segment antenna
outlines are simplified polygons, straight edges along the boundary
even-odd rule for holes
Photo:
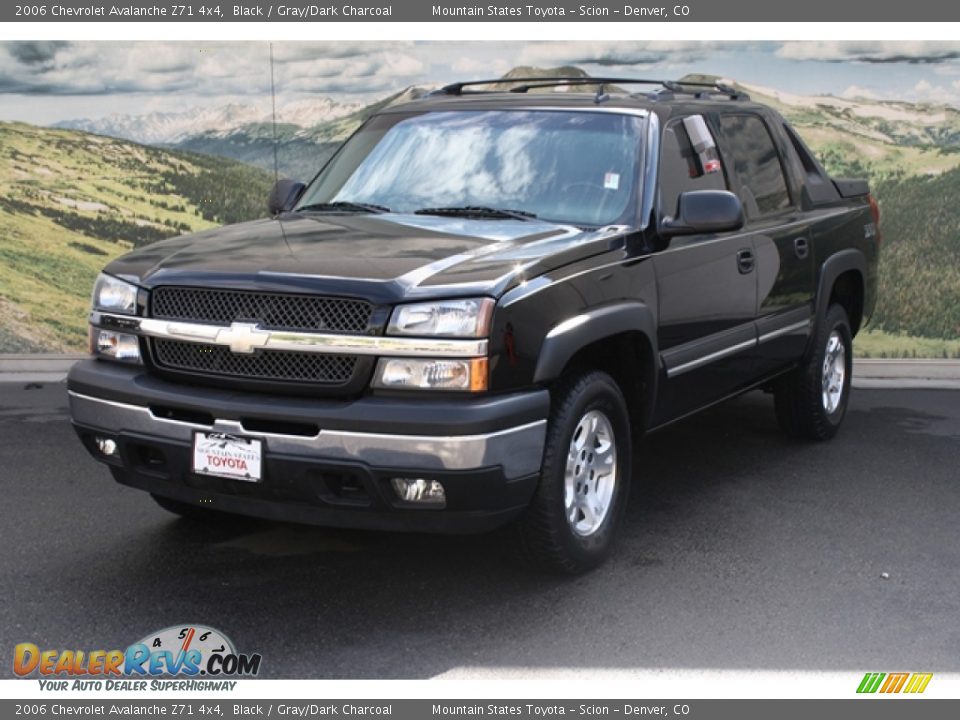
[[[269,45],[270,63],[270,74],[272,113],[273,156],[274,162],[275,183],[279,180],[278,156],[277,124],[276,117],[276,97],[274,77],[274,64],[273,45],[271,41]]]

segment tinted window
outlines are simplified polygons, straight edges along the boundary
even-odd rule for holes
[[[775,212],[790,206],[790,199],[779,156],[766,126],[762,119],[754,115],[725,115],[720,119],[727,156],[733,163],[735,172],[741,184],[741,198],[747,215],[753,217]]]
[[[676,212],[679,195],[684,192],[696,190],[723,190],[727,188],[722,169],[713,148],[704,153],[697,153],[693,146],[681,120],[676,120],[665,128],[661,150],[660,175],[661,211],[666,215],[672,215]]]
[[[826,172],[813,156],[809,149],[798,135],[788,124],[784,123],[783,129],[789,139],[796,158],[803,168],[805,176],[805,187],[812,202],[828,202],[836,200],[838,196],[835,188],[828,178]]]
[[[440,111],[401,117],[386,115],[372,119],[347,144],[306,193],[300,206],[333,201],[373,203],[387,207],[395,212],[410,213],[419,209],[455,206],[488,206],[530,212],[545,220],[576,224],[599,225],[617,222],[626,215],[637,192],[638,165],[643,118],[611,113],[548,111]]]

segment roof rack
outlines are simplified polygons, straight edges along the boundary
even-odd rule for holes
[[[552,87],[594,85],[606,86],[612,85],[642,84],[659,86],[668,92],[655,91],[646,95],[652,99],[667,99],[677,94],[692,95],[698,98],[706,98],[722,95],[734,100],[749,100],[749,95],[740,90],[719,82],[678,81],[612,77],[562,76],[502,78],[486,80],[463,81],[449,84],[428,94],[433,96],[441,95],[461,96],[465,94],[477,94],[495,91],[469,91],[465,93],[465,89],[477,86],[507,84],[515,85],[508,90],[512,93],[526,93],[531,90]]]

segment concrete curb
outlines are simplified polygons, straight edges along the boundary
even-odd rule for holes
[[[879,389],[960,390],[960,360],[918,359],[902,360],[872,359],[854,359],[854,388]],[[87,354],[0,354],[0,383],[21,384],[45,384],[62,382],[70,368],[77,361],[86,358]]]
[[[18,385],[41,384],[53,384],[66,381],[67,372],[42,372],[40,373],[0,373],[0,384],[14,384]]]
[[[860,378],[883,379],[911,379],[960,381],[960,360],[920,359],[864,359],[854,359],[854,376]]]
[[[883,359],[855,359],[853,384],[854,388],[878,389],[960,390],[960,360],[918,359],[903,360]]]
[[[940,379],[896,378],[859,378],[855,376],[853,380],[853,387],[860,389],[894,389],[909,390],[913,389],[920,390],[960,390],[960,380]]]
[[[960,360],[922,359],[891,359],[859,358],[854,360],[854,376],[859,379],[899,379],[960,381]],[[0,375],[41,374],[66,374],[76,361],[87,358],[88,354],[51,354],[0,354]]]
[[[37,374],[60,373],[65,375],[76,361],[87,358],[88,354],[0,354],[0,375],[28,373],[26,374]]]

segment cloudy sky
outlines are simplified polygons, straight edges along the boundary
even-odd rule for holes
[[[573,63],[593,74],[621,74],[637,77],[676,78],[690,72],[710,73],[798,94],[826,94],[945,103],[960,107],[960,42],[767,42],[711,43],[705,42],[583,43],[537,42],[282,43],[274,45],[275,81],[280,102],[289,102],[320,94],[344,100],[372,100],[413,84],[426,85],[458,79],[497,76],[517,65],[553,66]],[[108,114],[174,111],[233,103],[262,104],[268,101],[270,87],[269,46],[265,43],[227,43],[0,42],[0,120],[20,120],[43,125],[74,118],[98,118]]]

